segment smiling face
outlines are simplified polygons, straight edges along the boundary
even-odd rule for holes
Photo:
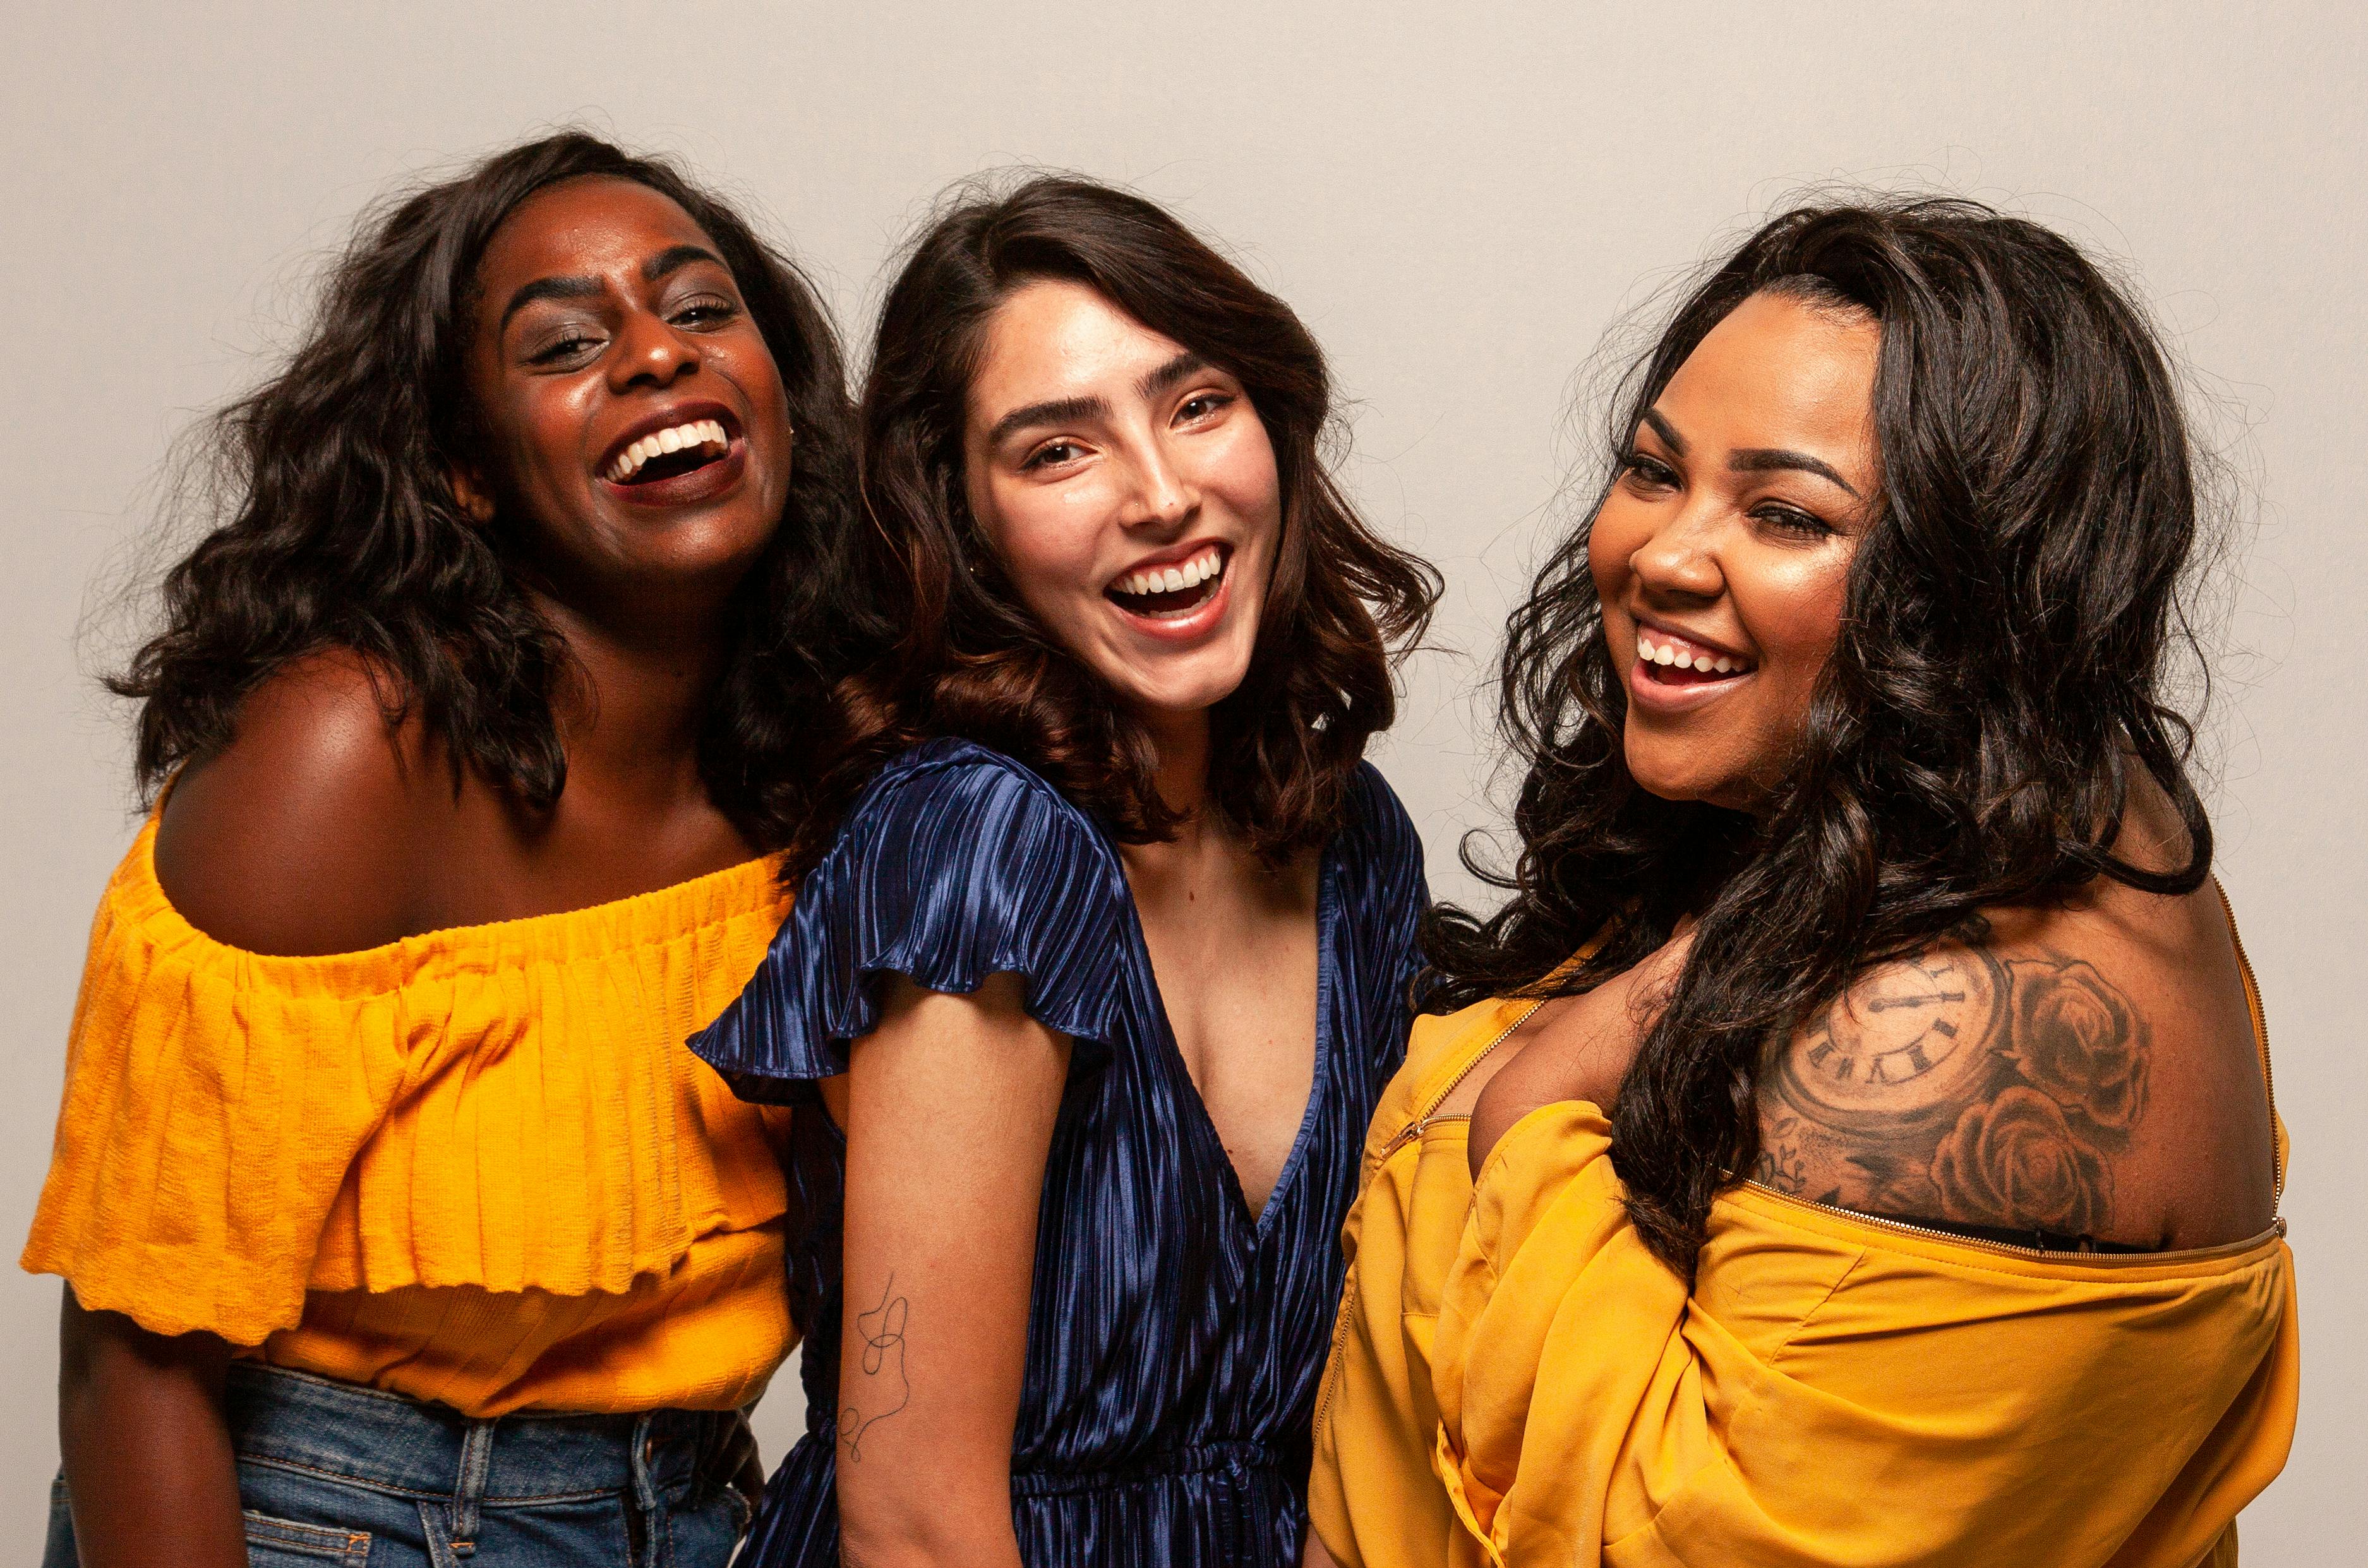
[[[714,242],[670,199],[636,182],[585,177],[545,187],[520,204],[497,229],[478,267],[475,315],[464,377],[484,435],[473,462],[454,476],[463,504],[483,521],[498,510],[514,522],[530,569],[548,589],[575,605],[628,604],[662,614],[722,597],[746,570],[777,528],[790,489],[791,434],[786,394],[770,352]]]
[[[1634,433],[1628,460],[1593,522],[1588,552],[1608,641],[1629,698],[1623,744],[1630,773],[1654,795],[1752,811],[1780,780],[1803,731],[1811,697],[1838,637],[1850,563],[1876,495],[1878,463],[1871,407],[1881,333],[1871,318],[1765,292],[1748,299],[1719,323],[1679,369]]]
[[[988,319],[981,366],[970,387],[964,437],[965,483],[972,512],[1029,611],[1148,724],[1196,722],[1239,686],[1248,670],[1281,529],[1277,461],[1265,427],[1240,382],[1078,283],[1046,278],[1017,288]]]

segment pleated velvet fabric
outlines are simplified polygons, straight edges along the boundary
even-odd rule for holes
[[[1338,1228],[1355,1194],[1364,1126],[1404,1051],[1417,922],[1426,899],[1418,841],[1379,773],[1363,767],[1320,866],[1317,1044],[1313,1089],[1297,1142],[1265,1210],[1254,1215],[1175,1044],[1115,846],[1090,818],[1019,763],[967,742],[936,740],[892,762],[858,803],[746,991],[692,1045],[746,1096],[797,1108],[789,1141],[791,1187],[808,1221],[791,1256],[791,1314],[803,1332],[808,1432],[775,1473],[742,1562],[762,1568],[838,1562],[835,1472],[844,1143],[813,1083],[845,1071],[850,1045],[876,1027],[883,976],[900,973],[930,991],[966,994],[996,971],[1022,976],[1029,1013],[1076,1042],[1045,1176],[1023,1388],[1013,1443],[1013,1517],[1023,1560],[1034,1568],[1070,1564],[1288,1565],[1299,1559],[1313,1404],[1342,1286]]]

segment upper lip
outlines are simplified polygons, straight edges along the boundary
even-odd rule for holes
[[[1213,546],[1228,555],[1232,547],[1227,540],[1205,537],[1186,542],[1144,557],[1122,568],[1110,578],[1112,584],[1123,582],[1135,573],[1178,565]]]
[[[668,404],[632,423],[618,435],[595,462],[594,472],[605,475],[610,472],[627,447],[644,437],[685,424],[712,419],[723,425],[728,440],[738,437],[742,423],[727,405],[711,399],[695,399]]]
[[[1631,613],[1639,632],[1657,632],[1665,636],[1679,638],[1700,648],[1708,650],[1713,656],[1725,655],[1742,665],[1756,665],[1756,659],[1734,647],[1690,630]]]

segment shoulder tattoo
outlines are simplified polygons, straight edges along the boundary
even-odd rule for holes
[[[1869,972],[1785,1044],[1769,1071],[1762,1111],[1762,1151],[1752,1176],[1768,1187],[1849,1209],[2074,1236],[2100,1233],[2112,1216],[2112,1156],[2123,1151],[2146,1111],[2150,1035],[2127,997],[2089,963],[2051,952],[2002,960],[1975,947],[1947,945]]]

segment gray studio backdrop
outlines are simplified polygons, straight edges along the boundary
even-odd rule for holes
[[[2368,896],[2361,850],[2368,479],[2363,473],[2368,36],[2357,6],[1794,5],[1251,5],[591,6],[546,0],[371,6],[132,5],[6,9],[0,257],[11,403],[0,590],[0,802],[5,802],[0,1242],[14,1259],[42,1179],[89,910],[131,831],[126,713],[94,685],[111,631],[93,594],[146,532],[166,444],[200,410],[248,381],[303,313],[321,257],[389,183],[568,119],[679,154],[753,206],[816,275],[860,353],[883,258],[949,180],[1018,161],[1061,165],[1133,184],[1219,238],[1313,325],[1352,402],[1346,481],[1377,523],[1444,570],[1439,649],[1411,669],[1404,719],[1379,756],[1429,844],[1434,887],[1463,895],[1457,836],[1494,822],[1485,682],[1508,603],[1557,527],[1575,376],[1611,322],[1796,187],[1836,178],[1970,192],[2058,224],[2128,268],[2198,377],[2249,496],[2212,740],[2225,877],[2261,975],[2294,1151],[2286,1209],[2302,1276],[2306,1397],[2291,1466],[2244,1522],[2248,1562],[2344,1560],[2368,1532],[2358,1414],[2368,1405],[2368,1253],[2349,1195],[2368,1187],[2357,997]],[[55,1284],[8,1268],[0,1294],[0,1561],[31,1562],[52,1466]],[[795,1377],[786,1371],[760,1413],[769,1455],[800,1427]]]

